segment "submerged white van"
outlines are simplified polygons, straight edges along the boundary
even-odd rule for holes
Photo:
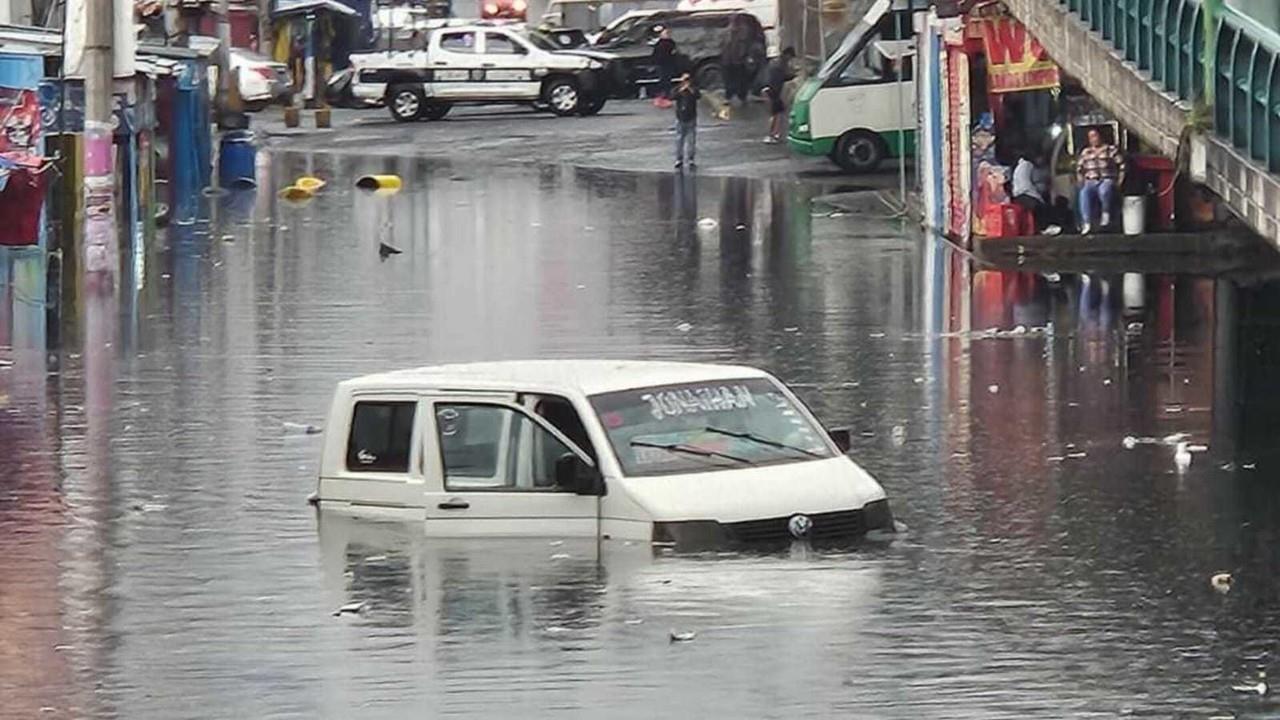
[[[546,536],[591,537],[684,545],[780,540],[857,538],[870,530],[894,530],[892,514],[883,488],[847,456],[849,431],[826,431],[790,390],[764,371],[746,367],[661,362],[551,360],[444,365],[365,376],[338,384],[325,428],[318,490],[314,499],[322,509],[398,519],[424,520],[428,536]]]

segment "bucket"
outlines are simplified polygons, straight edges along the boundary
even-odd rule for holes
[[[1145,230],[1146,208],[1146,196],[1127,196],[1123,198],[1122,211],[1123,231],[1125,235],[1142,235]]]
[[[220,141],[219,183],[223,188],[242,187],[252,187],[256,185],[256,149],[251,131],[232,131],[224,134]]]

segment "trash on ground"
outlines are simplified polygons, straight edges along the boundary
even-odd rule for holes
[[[999,391],[999,386],[995,384],[988,385],[988,392],[992,394],[997,394]]]
[[[705,217],[698,220],[697,224],[699,228],[706,229],[713,229],[718,226],[718,222],[714,219],[709,217]]]
[[[392,255],[402,254],[403,251],[395,247],[383,242],[379,242],[379,255],[383,260]]]

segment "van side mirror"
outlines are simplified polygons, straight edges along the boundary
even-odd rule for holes
[[[835,428],[828,431],[828,434],[841,453],[848,453],[851,448],[851,432],[849,428]]]
[[[578,495],[597,496],[603,496],[608,492],[603,479],[597,468],[592,467],[575,454],[571,453],[566,453],[557,460],[555,467],[555,477],[557,486],[570,490]]]

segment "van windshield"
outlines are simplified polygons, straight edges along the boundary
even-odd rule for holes
[[[829,458],[833,456],[820,430],[773,381],[763,378],[659,386],[595,395],[590,399],[626,476],[644,476],[700,472]]]
[[[876,28],[889,6],[888,0],[878,0],[867,9],[853,29],[848,32],[838,47],[826,60],[817,73],[817,79],[824,84],[834,75],[840,72],[865,46],[872,30]],[[856,13],[851,15],[857,17]]]

